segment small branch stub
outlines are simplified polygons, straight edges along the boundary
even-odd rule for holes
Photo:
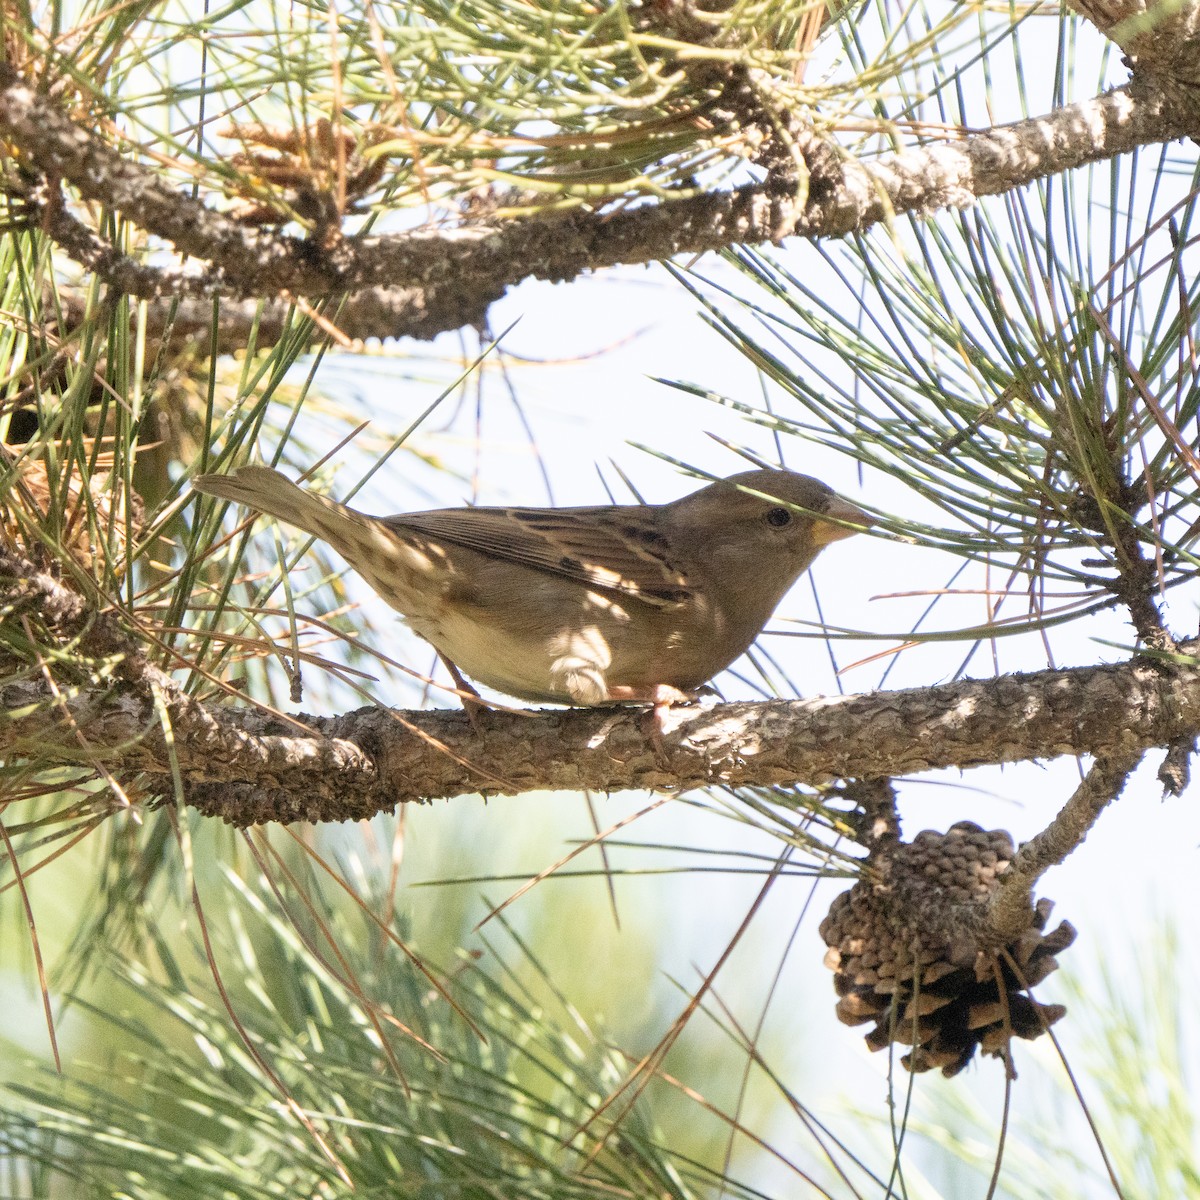
[[[1026,993],[1058,967],[1056,955],[1074,941],[1074,927],[1064,921],[1050,934],[1044,932],[1053,904],[1049,901],[1028,902],[1024,928],[1000,941],[987,921],[988,901],[1016,853],[1010,834],[963,821],[943,834],[924,830],[910,843],[885,843],[868,858],[861,880],[836,898],[819,930],[829,949],[824,961],[834,972],[838,1018],[848,1025],[876,1022],[865,1041],[875,1051],[895,1042],[915,1047],[900,1060],[909,1071],[920,1072],[938,1068],[949,1078],[963,1069],[978,1050],[1010,1062],[1009,1046],[1012,1036],[1033,1039],[1066,1014],[1064,1006],[1038,1004]]]

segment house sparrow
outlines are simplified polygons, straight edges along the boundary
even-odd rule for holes
[[[664,705],[687,697],[749,648],[785,594],[824,546],[872,523],[868,516],[815,479],[783,470],[755,470],[733,475],[668,504],[554,508],[467,507],[373,517],[301,488],[271,467],[245,465],[228,475],[202,475],[193,480],[195,490],[266,513],[328,541],[447,663],[461,688],[461,672],[482,684],[522,700],[587,706],[626,701]]]

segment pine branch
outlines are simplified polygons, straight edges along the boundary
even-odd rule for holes
[[[20,663],[2,662],[0,757],[34,759],[43,767],[80,763],[77,731],[84,731],[90,753],[144,794],[170,797],[177,767],[186,804],[241,826],[271,821],[364,819],[399,804],[478,792],[513,795],[534,790],[672,790],[706,786],[819,785],[838,778],[871,778],[1083,754],[1116,759],[1200,733],[1200,664],[1135,659],[1120,664],[1016,675],[916,689],[835,698],[723,704],[706,711],[683,708],[670,712],[659,751],[647,737],[642,710],[622,708],[487,714],[478,732],[460,711],[400,711],[369,707],[334,717],[282,716],[247,707],[199,703],[150,663],[111,615],[91,615],[78,598],[30,564],[5,556],[0,562],[0,598],[8,615],[37,611],[74,654],[113,664],[107,677],[55,689],[37,672],[19,676]],[[1184,655],[1200,653],[1200,641],[1180,647]]]
[[[44,183],[30,187],[25,199],[33,217],[72,254],[114,287],[147,300],[177,295],[300,296],[314,299],[376,287],[415,289],[426,297],[380,309],[376,328],[363,321],[358,336],[429,336],[480,318],[490,304],[521,279],[569,280],[588,270],[784,239],[843,236],[904,213],[968,206],[982,196],[1006,193],[1029,182],[1137,148],[1200,132],[1196,106],[1144,80],[1036,118],[865,161],[823,161],[819,186],[811,188],[803,205],[768,181],[617,211],[586,211],[377,236],[312,241],[248,227],[170,188],[152,168],[130,161],[94,133],[79,126],[0,63],[0,131],[21,149],[25,169],[68,182],[85,198],[112,206],[131,222],[207,266],[189,275],[133,261],[64,211],[62,198]]]

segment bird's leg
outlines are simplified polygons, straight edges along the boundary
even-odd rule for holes
[[[465,678],[453,661],[440,651],[436,651],[439,658],[450,674],[457,690],[465,713],[473,729],[478,733],[483,732],[481,715],[488,707],[473,684]]]

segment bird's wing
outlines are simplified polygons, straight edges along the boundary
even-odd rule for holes
[[[687,602],[694,593],[685,571],[669,557],[666,540],[656,527],[652,506],[622,506],[618,507],[545,509],[525,508],[459,508],[397,515],[383,519],[386,525],[400,535],[410,530],[436,541],[442,541],[594,587],[630,595],[660,607]]]

